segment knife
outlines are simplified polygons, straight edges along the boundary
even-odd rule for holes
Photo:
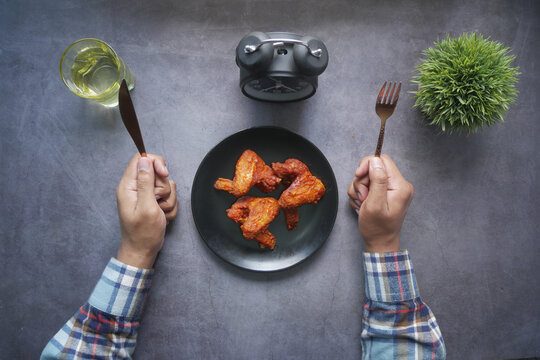
[[[146,157],[146,152],[142,136],[140,130],[138,120],[135,111],[128,88],[125,79],[123,79],[119,91],[119,108],[122,120],[126,128],[134,142],[138,150],[142,157]]]

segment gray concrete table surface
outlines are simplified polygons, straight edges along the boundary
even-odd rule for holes
[[[120,232],[116,213],[115,188],[135,148],[123,126],[117,109],[108,109],[70,94],[59,79],[58,64],[63,50],[76,39],[94,37],[107,41],[129,65],[137,81],[132,93],[148,151],[163,155],[178,186],[181,213],[168,231],[146,307],[135,359],[355,359],[361,357],[360,337],[363,290],[362,246],[354,214],[348,209],[346,190],[360,158],[374,152],[379,126],[373,107],[376,94],[384,80],[402,80],[403,90],[396,112],[388,123],[384,152],[389,153],[417,190],[402,230],[402,247],[411,251],[421,294],[436,315],[446,342],[449,359],[497,359],[540,356],[539,207],[539,175],[540,3],[533,1],[237,1],[4,1],[0,1],[0,146],[2,157],[0,175],[0,357],[4,359],[36,359],[49,339],[88,297],[109,258],[117,253]],[[240,130],[259,125],[276,125],[292,130],[311,140],[329,159],[340,186],[340,204],[335,228],[322,249],[304,263],[283,272],[264,274],[243,271],[218,259],[205,245],[196,231],[190,208],[190,193],[194,175],[205,154],[222,139]],[[510,47],[520,69],[518,102],[505,114],[505,122],[470,137],[441,135],[426,124],[413,104],[411,77],[424,49],[448,32],[453,35],[476,30]],[[233,54],[238,41],[252,30],[293,32],[320,37],[330,50],[330,64],[320,79],[318,93],[307,101],[282,105],[256,102],[243,96],[238,87],[238,73]]]

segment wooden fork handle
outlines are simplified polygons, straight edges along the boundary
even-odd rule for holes
[[[379,136],[376,149],[375,156],[380,157],[380,153],[381,154],[384,137],[385,131],[385,122],[382,122],[381,124]]]

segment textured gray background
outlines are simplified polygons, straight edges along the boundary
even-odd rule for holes
[[[402,246],[412,253],[422,296],[436,315],[447,345],[449,359],[484,359],[540,356],[539,208],[539,175],[540,3],[532,1],[281,1],[169,1],[0,1],[0,203],[0,358],[35,359],[48,340],[87,298],[110,257],[115,255],[120,240],[114,192],[124,168],[135,149],[122,124],[117,109],[106,109],[70,94],[58,77],[59,56],[68,44],[82,37],[97,37],[110,43],[130,66],[137,81],[133,96],[148,150],[166,157],[170,172],[179,185],[180,215],[170,230],[158,261],[135,358],[236,359],[352,359],[360,357],[361,308],[363,293],[362,247],[354,216],[347,206],[346,188],[360,159],[374,150],[380,124],[374,112],[374,97],[385,79],[404,81],[404,89],[395,115],[389,120],[384,151],[390,155],[417,190],[402,231]],[[270,274],[249,273],[222,262],[208,250],[196,232],[190,209],[190,190],[195,171],[206,153],[225,136],[255,125],[275,125],[289,128],[313,141],[329,159],[340,185],[340,206],[335,228],[324,247],[305,263],[286,271]],[[410,79],[423,51],[439,36],[477,30],[511,47],[520,67],[519,98],[505,116],[505,122],[474,136],[442,136],[423,123],[420,113],[412,107]],[[257,103],[243,96],[238,88],[238,70],[233,60],[236,43],[252,30],[297,32],[321,37],[330,51],[330,64],[320,79],[319,93],[307,101],[284,105]]]

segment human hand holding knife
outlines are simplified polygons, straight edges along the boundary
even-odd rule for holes
[[[119,107],[122,120],[124,124],[135,144],[142,158],[146,158],[147,156],[137,117],[135,111],[127,85],[126,81],[123,80],[120,87],[119,94]],[[149,154],[148,157],[155,173],[155,198],[159,201],[168,197],[171,191],[171,180],[168,179],[169,174],[163,158],[157,155]],[[143,162],[147,164],[148,162]]]

